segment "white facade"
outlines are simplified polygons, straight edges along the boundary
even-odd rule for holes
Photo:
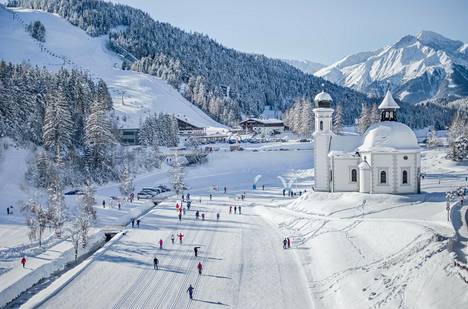
[[[337,136],[331,131],[333,111],[330,107],[331,103],[331,97],[323,92],[316,96],[315,102],[317,107],[314,111],[315,115],[315,131],[314,135],[315,147],[314,151],[315,175],[315,190],[333,192],[389,193],[397,194],[412,193],[418,193],[420,189],[420,178],[421,160],[420,149],[415,134],[408,126],[396,121],[396,111],[399,107],[388,91],[381,105],[382,115],[382,121],[369,127],[363,136]]]

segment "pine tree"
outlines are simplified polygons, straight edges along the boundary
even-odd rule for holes
[[[130,173],[128,167],[124,167],[120,175],[120,184],[119,189],[121,193],[124,197],[128,197],[134,190],[133,178],[134,178]]]
[[[171,179],[172,186],[176,194],[177,195],[181,194],[185,189],[184,178],[184,172],[183,159],[186,159],[184,158],[179,156],[179,155],[178,151],[176,151],[172,160]]]
[[[431,128],[427,135],[427,141],[426,143],[428,148],[434,148],[438,147],[442,144],[440,140],[437,135],[435,128]]]
[[[460,161],[467,157],[468,153],[468,150],[466,150],[466,141],[468,138],[468,122],[461,111],[459,110],[456,114],[449,129],[448,136],[448,140],[447,157],[451,159],[456,161]]]
[[[95,192],[95,190],[89,182],[84,186],[83,194],[84,193],[81,199],[82,205],[82,212],[83,212],[89,216],[92,220],[96,220],[97,219],[97,215],[96,211],[94,207],[96,205],[96,201],[94,196]]]
[[[66,221],[68,216],[67,211],[67,207],[65,203],[64,193],[63,186],[63,181],[61,176],[61,172],[64,168],[60,162],[55,164],[55,168],[49,171],[51,171],[48,176],[51,180],[47,189],[48,199],[48,208],[51,215],[50,219],[53,227],[57,236],[61,237],[63,231],[63,227]]]
[[[342,135],[343,133],[343,110],[341,105],[337,105],[336,108],[334,116],[333,123],[334,133],[338,135]]]
[[[53,151],[57,158],[61,156],[63,151],[67,150],[73,140],[71,140],[73,129],[73,123],[67,103],[63,94],[61,91],[57,91],[48,95],[47,99],[44,122],[43,129],[43,141],[46,149]]]
[[[370,123],[373,124],[378,123],[380,120],[380,112],[377,105],[375,104],[373,104],[372,107],[370,114]]]
[[[362,107],[360,116],[358,120],[358,131],[360,134],[364,134],[371,124],[371,116],[367,105],[366,104],[362,104]]]

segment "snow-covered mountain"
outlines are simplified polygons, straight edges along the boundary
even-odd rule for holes
[[[150,75],[121,69],[121,58],[106,47],[107,36],[91,37],[82,30],[57,15],[41,11],[26,9],[7,9],[0,5],[0,59],[14,63],[28,63],[56,71],[62,67],[84,71],[94,78],[104,79],[114,100],[113,105],[122,127],[139,127],[140,123],[149,115],[159,112],[176,115],[182,119],[186,119],[195,125],[205,127],[221,128],[225,127],[212,119],[201,110],[183,97],[179,92],[165,81]],[[25,25],[38,20],[44,24],[46,31],[46,41],[42,43],[35,40],[25,31]]]
[[[297,60],[287,59],[283,59],[281,60],[308,74],[313,74],[321,69],[325,67],[325,65],[320,63],[314,62],[307,60]]]
[[[337,62],[316,72],[315,75],[344,86],[373,95],[382,96],[385,92],[388,82],[391,86],[394,94],[401,100],[412,102],[417,102],[432,98],[438,98],[451,96],[458,97],[468,96],[468,45],[460,41],[452,40],[431,31],[423,31],[415,36],[409,35],[402,38],[395,44],[370,52],[363,52],[348,56]]]

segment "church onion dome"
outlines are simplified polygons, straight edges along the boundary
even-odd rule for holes
[[[367,161],[362,161],[358,166],[359,169],[364,170],[369,170],[370,168],[369,163],[368,165]]]
[[[399,106],[394,99],[390,90],[387,90],[386,94],[383,100],[379,106],[378,109],[383,110],[392,110],[401,108]]]
[[[363,144],[358,149],[359,152],[370,152],[374,151],[381,152],[419,152],[420,150],[416,136],[412,129],[402,123],[394,121],[385,121],[373,125],[365,132]]]
[[[317,108],[329,108],[331,107],[331,103],[333,100],[331,96],[326,92],[323,91],[323,89],[320,93],[315,96],[314,100]]]

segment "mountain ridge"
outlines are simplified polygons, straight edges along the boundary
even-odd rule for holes
[[[433,98],[450,97],[457,98],[468,96],[468,45],[458,40],[453,40],[431,31],[422,31],[416,35],[407,35],[401,38],[398,42],[374,51],[357,53],[349,55],[329,66],[322,69],[315,73],[316,76],[322,77],[341,86],[346,86],[373,96],[382,96],[389,84],[391,86],[396,97],[404,101],[415,103]]]

